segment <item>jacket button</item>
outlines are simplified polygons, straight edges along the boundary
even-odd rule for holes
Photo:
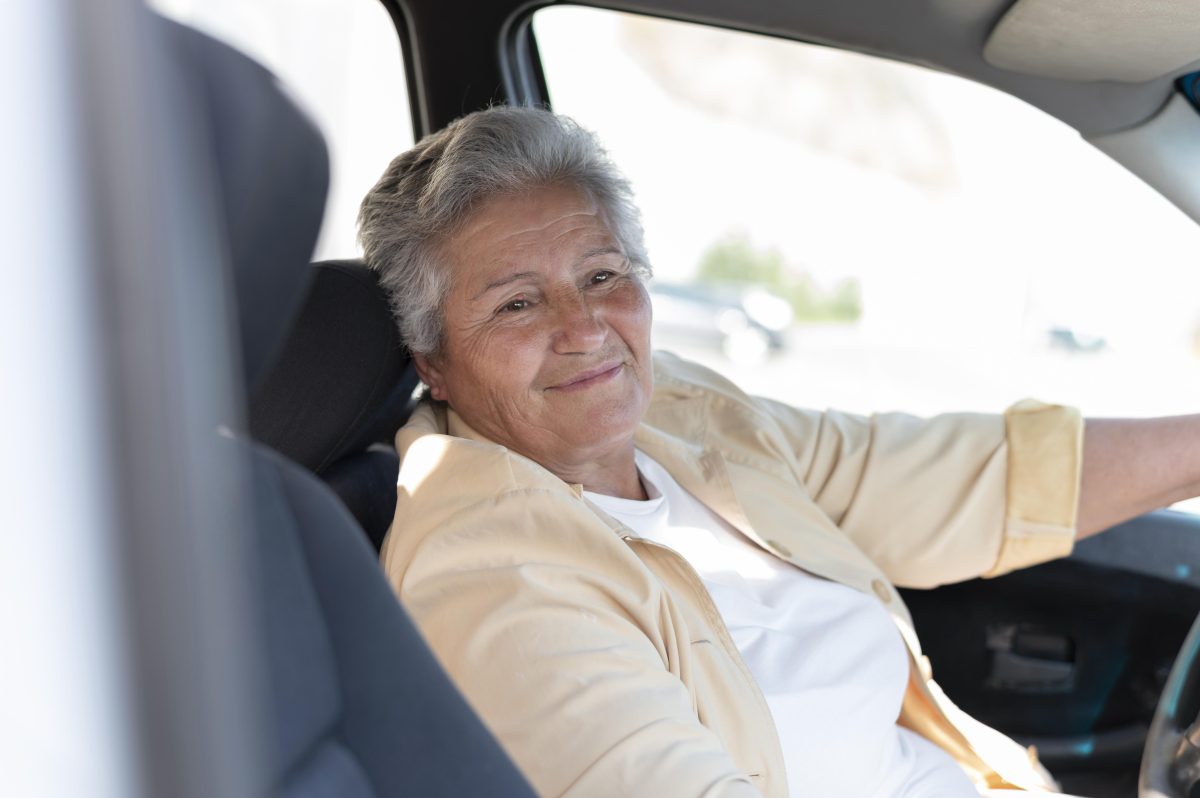
[[[767,545],[781,556],[785,558],[789,558],[793,555],[788,548],[777,541],[769,539],[765,541]]]
[[[889,603],[892,599],[892,592],[886,583],[880,579],[874,579],[871,584],[872,589],[882,602]]]

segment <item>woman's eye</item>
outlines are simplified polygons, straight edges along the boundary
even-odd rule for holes
[[[604,283],[610,281],[615,276],[615,272],[608,270],[600,270],[593,274],[590,281],[594,284]]]
[[[528,307],[528,300],[522,298],[513,300],[507,303],[500,308],[501,312],[505,312],[509,313],[514,312],[518,312]]]

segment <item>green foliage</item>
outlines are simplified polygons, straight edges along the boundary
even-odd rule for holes
[[[806,272],[789,267],[780,252],[773,248],[765,250],[755,248],[745,235],[734,234],[715,242],[702,254],[697,276],[701,282],[732,284],[751,284],[765,287],[791,303],[797,321],[803,323],[829,322],[846,323],[857,321],[862,313],[861,289],[857,278],[844,278],[828,288],[821,286]]]

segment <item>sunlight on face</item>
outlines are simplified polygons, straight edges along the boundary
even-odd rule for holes
[[[418,369],[435,398],[447,401],[475,431],[559,473],[632,445],[632,435],[647,408],[652,388],[649,334],[651,311],[647,294],[594,200],[573,187],[551,186],[517,196],[497,198],[481,206],[457,235],[442,247],[453,275],[444,313],[443,349],[433,356],[416,358]]]

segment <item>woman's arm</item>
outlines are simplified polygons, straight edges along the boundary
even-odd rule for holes
[[[1130,518],[1200,494],[1200,414],[1149,419],[1088,419],[1085,424],[1081,485],[1077,525],[1077,538],[1087,537]]]
[[[760,399],[758,405],[768,411],[791,449],[805,489],[824,513],[870,557],[896,585],[927,588],[985,575],[995,576],[1069,554],[1075,538],[1082,454],[1083,421],[1074,409],[1029,401],[1017,403],[1003,415],[949,414],[926,419],[893,413],[863,417],[831,411],[815,413]]]

